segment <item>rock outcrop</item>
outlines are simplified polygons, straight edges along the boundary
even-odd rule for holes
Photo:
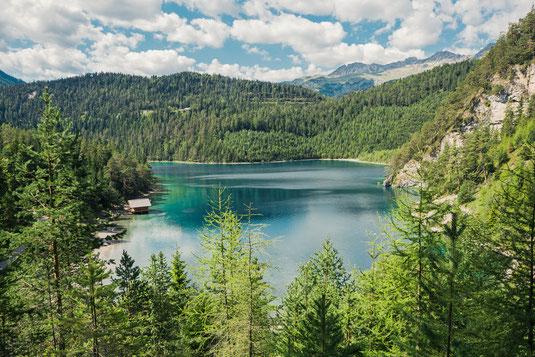
[[[436,160],[436,158],[444,153],[446,147],[460,147],[463,145],[466,135],[471,133],[477,128],[483,126],[489,126],[491,130],[501,131],[506,114],[509,109],[515,112],[519,109],[520,102],[524,105],[523,110],[527,107],[529,100],[535,93],[535,63],[525,67],[517,66],[513,68],[513,74],[506,79],[499,76],[495,75],[491,82],[492,89],[491,93],[482,93],[471,110],[467,108],[462,116],[467,121],[460,128],[452,129],[444,136],[440,143],[438,152],[427,155],[423,160]],[[414,160],[410,160],[395,176],[392,175],[385,180],[384,185],[395,187],[412,187],[417,185],[419,177],[417,173],[420,163]]]

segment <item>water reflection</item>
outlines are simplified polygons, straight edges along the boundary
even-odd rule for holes
[[[151,254],[162,250],[170,257],[175,247],[179,247],[187,263],[194,264],[194,255],[198,248],[197,235],[202,226],[209,200],[213,198],[214,186],[223,185],[232,197],[234,209],[241,213],[245,212],[244,204],[252,203],[263,216],[255,218],[255,223],[269,224],[265,231],[272,237],[281,237],[274,246],[269,257],[279,269],[270,272],[270,280],[279,293],[293,279],[297,266],[307,260],[325,237],[330,237],[346,261],[366,269],[370,264],[366,252],[367,232],[378,232],[378,218],[388,212],[393,202],[393,191],[376,184],[385,176],[383,166],[334,161],[305,161],[303,162],[236,165],[212,165],[159,163],[152,166],[165,192],[153,199],[152,214],[132,218],[126,238],[130,242],[105,248],[105,257],[119,259],[122,249],[127,249],[139,265],[146,265]]]

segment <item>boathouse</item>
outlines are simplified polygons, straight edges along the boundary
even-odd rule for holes
[[[143,199],[138,199],[128,200],[128,205],[130,209],[131,212],[135,214],[147,213],[149,212],[149,208],[151,205],[150,199],[146,198],[141,198]]]

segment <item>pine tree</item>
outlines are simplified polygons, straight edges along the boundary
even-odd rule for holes
[[[118,278],[111,278],[117,285],[119,289],[119,297],[124,298],[128,294],[129,290],[135,284],[139,281],[140,272],[141,272],[140,268],[134,265],[135,263],[133,259],[129,256],[126,250],[123,250],[120,261],[120,263],[115,270],[115,274]]]
[[[402,259],[403,276],[397,276],[400,280],[404,279],[410,287],[413,300],[408,306],[404,306],[403,309],[408,319],[412,324],[412,328],[408,329],[409,334],[404,348],[416,356],[421,353],[422,345],[427,344],[422,333],[424,329],[424,318],[426,302],[429,298],[426,289],[432,277],[432,270],[436,264],[436,252],[439,247],[439,238],[435,228],[443,213],[439,205],[434,202],[435,198],[434,193],[420,181],[417,190],[417,197],[412,197],[407,195],[400,198],[396,201],[398,207],[392,216],[389,226],[393,233],[392,243],[395,254],[399,255]],[[424,168],[420,168],[418,176],[425,178]]]
[[[345,337],[343,322],[343,311],[342,306],[345,299],[343,294],[348,291],[349,275],[345,269],[343,261],[331,242],[328,238],[322,244],[322,249],[317,251],[313,256],[310,261],[299,268],[299,274],[288,288],[279,313],[279,318],[281,327],[276,336],[277,351],[285,356],[330,355],[337,355],[353,349],[353,346],[348,346]]]
[[[46,90],[41,99],[45,104],[35,137],[38,141],[38,146],[27,145],[24,149],[29,159],[17,167],[17,179],[24,184],[17,192],[18,204],[24,209],[20,214],[31,218],[33,223],[25,228],[18,244],[25,246],[23,257],[25,278],[36,283],[21,287],[28,290],[27,296],[46,312],[51,342],[51,350],[60,355],[64,354],[67,346],[63,324],[64,315],[66,308],[63,293],[72,283],[72,278],[75,274],[77,264],[89,250],[98,244],[91,234],[96,230],[91,223],[91,218],[82,198],[86,189],[86,184],[80,175],[81,159],[79,149],[80,138],[71,132],[70,122],[62,118],[59,110],[51,105],[51,97]],[[45,291],[41,290],[38,286],[45,287]]]
[[[201,234],[201,245],[203,253],[199,260],[199,266],[202,274],[200,279],[203,283],[203,289],[207,290],[216,300],[215,316],[213,320],[215,324],[211,326],[206,326],[208,332],[219,336],[214,352],[219,355],[231,355],[239,353],[236,349],[244,349],[243,344],[236,344],[232,334],[245,326],[234,326],[241,322],[235,319],[237,303],[239,299],[238,294],[240,263],[243,255],[241,242],[242,226],[237,215],[230,208],[230,197],[225,197],[224,189],[218,188],[216,199],[211,202],[211,209],[205,217],[205,227]]]
[[[115,325],[114,316],[116,315],[115,308],[113,304],[113,295],[115,288],[114,284],[104,284],[104,281],[110,277],[111,273],[106,267],[104,262],[95,254],[91,253],[86,256],[86,261],[81,264],[80,273],[74,280],[74,284],[70,292],[70,296],[77,302],[74,313],[74,317],[68,320],[75,320],[69,322],[71,328],[72,340],[75,341],[74,345],[69,346],[70,351],[77,353],[90,354],[95,357],[107,354],[115,349],[110,346],[116,343],[113,338],[113,331],[112,326]]]
[[[172,353],[171,349],[173,336],[173,313],[170,292],[172,281],[171,271],[162,252],[157,255],[152,253],[149,264],[142,272],[142,279],[146,282],[148,289],[149,297],[149,329],[151,336],[151,341],[150,352],[156,355],[163,356]]]
[[[209,321],[212,325],[206,325],[202,335],[207,336],[217,336],[212,350],[212,354],[224,356],[240,355],[255,356],[267,353],[269,343],[269,321],[270,303],[273,299],[270,294],[271,288],[264,279],[264,273],[269,264],[261,260],[261,256],[270,243],[262,232],[263,225],[256,225],[251,222],[254,215],[251,205],[248,206],[247,222],[245,230],[241,219],[230,207],[230,197],[225,197],[224,190],[220,188],[217,191],[217,197],[212,203],[212,209],[205,218],[206,225],[201,235],[201,245],[204,250],[199,262],[202,272],[200,277],[204,291],[199,298],[206,294],[213,296],[214,304],[210,309],[215,315]]]

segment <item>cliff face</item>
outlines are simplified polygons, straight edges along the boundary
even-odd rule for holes
[[[472,108],[468,108],[461,114],[464,124],[458,128],[450,129],[444,136],[435,150],[428,153],[423,160],[436,161],[445,151],[446,147],[459,147],[463,146],[466,136],[481,126],[487,126],[493,131],[501,131],[507,111],[517,112],[521,103],[524,111],[531,97],[535,94],[535,63],[527,66],[514,66],[507,79],[497,74],[492,77],[490,85],[492,89],[489,94],[480,90]],[[403,187],[414,187],[420,181],[417,171],[420,166],[419,162],[413,159],[405,164],[396,174],[389,177],[384,182],[384,186]]]

